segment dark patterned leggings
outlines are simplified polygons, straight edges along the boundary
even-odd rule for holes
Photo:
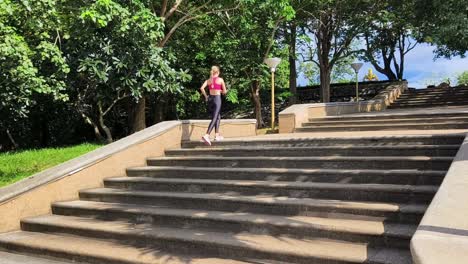
[[[211,121],[208,128],[207,133],[209,135],[212,131],[214,127],[215,129],[215,133],[219,133],[219,129],[220,125],[221,117],[220,113],[221,109],[221,95],[209,95],[208,102],[208,111],[211,115]]]

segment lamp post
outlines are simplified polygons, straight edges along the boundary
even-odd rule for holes
[[[274,101],[275,103],[274,97],[275,93],[274,92],[275,84],[274,80],[275,80],[274,76],[275,74],[276,68],[281,61],[281,59],[279,58],[267,58],[269,59],[265,59],[264,62],[270,68],[271,72],[271,86],[272,84],[271,93],[271,129],[274,130],[275,124],[275,106]]]
[[[363,63],[359,63],[355,62],[357,63],[352,63],[351,66],[354,70],[356,75],[356,102],[359,102],[359,97],[358,80],[358,73],[360,69],[363,65]]]

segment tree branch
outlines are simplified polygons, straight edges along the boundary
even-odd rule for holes
[[[165,17],[167,9],[168,0],[163,0],[162,3],[160,14],[160,17]]]
[[[165,20],[166,20],[173,15],[173,14],[178,8],[182,2],[182,0],[176,0],[176,1],[172,7],[169,11],[170,12],[168,12],[162,16],[164,21]],[[166,5],[167,7],[167,2]]]

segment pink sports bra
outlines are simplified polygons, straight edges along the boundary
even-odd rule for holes
[[[216,81],[218,78],[219,77],[215,77],[211,79],[211,84],[209,84],[209,89],[212,90],[222,90],[222,84],[217,84]]]

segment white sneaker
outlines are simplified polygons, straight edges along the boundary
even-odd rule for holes
[[[209,136],[210,135],[206,135],[202,137],[202,140],[206,145],[211,146],[211,142]]]
[[[215,141],[220,141],[224,140],[224,137],[222,136],[216,136],[214,140]]]

